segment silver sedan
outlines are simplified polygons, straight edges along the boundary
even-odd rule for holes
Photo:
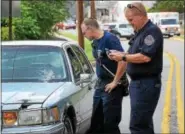
[[[64,41],[7,41],[2,43],[2,69],[1,67],[2,75],[2,122],[3,124],[2,133],[23,133],[21,134],[30,133],[61,133],[59,134],[68,133],[72,134],[77,133],[84,133],[90,125],[90,119],[92,114],[93,92],[94,92],[93,88],[95,83],[96,77],[95,73],[83,50],[74,42]]]

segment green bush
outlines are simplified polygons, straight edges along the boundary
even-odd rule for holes
[[[16,37],[15,35],[16,40],[24,40],[28,39],[35,40],[42,39],[46,39],[48,38],[51,31],[52,26],[56,24],[58,22],[65,20],[66,17],[68,17],[68,11],[66,7],[66,0],[44,1],[31,1],[27,0],[29,1],[22,1],[20,6],[21,10],[21,17],[14,20],[15,32]]]
[[[1,39],[2,41],[9,40],[9,28],[7,27],[1,27]],[[15,39],[14,31],[14,27],[12,27],[12,39]]]
[[[17,19],[14,24],[15,26],[15,38],[18,40],[32,39],[33,40],[40,39],[42,35],[40,31],[40,27],[39,29],[38,25],[36,25],[36,21],[30,17],[26,17],[28,18],[25,18],[21,20],[22,19]]]

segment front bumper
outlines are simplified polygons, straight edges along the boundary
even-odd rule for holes
[[[17,127],[7,128],[3,128],[2,130],[2,134],[16,134],[14,133],[19,134],[43,134],[41,133],[50,134],[62,134],[62,133],[64,130],[64,124],[60,122],[60,123],[50,125],[44,126],[38,125],[40,126],[23,126]]]
[[[173,35],[171,36],[175,35],[179,35],[181,33],[178,31],[173,31],[169,32],[165,31],[164,33],[163,31],[163,35]]]

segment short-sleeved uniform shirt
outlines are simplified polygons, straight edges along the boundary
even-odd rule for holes
[[[109,59],[107,56],[106,51],[106,49],[113,50],[124,51],[122,47],[119,39],[114,35],[108,32],[104,31],[104,36],[101,38],[93,41],[93,55],[96,60],[96,73],[98,77],[98,78],[107,79],[114,78],[100,65],[102,64],[108,68],[112,73],[116,74],[117,66],[117,62]]]
[[[129,42],[130,48],[129,46],[128,52],[129,54],[133,54],[140,53],[151,58],[151,61],[147,63],[140,63],[142,64],[134,63],[128,63],[127,66],[127,72],[131,77],[150,76],[160,75],[162,71],[163,63],[163,37],[162,33],[158,27],[149,20],[141,30],[139,30]]]

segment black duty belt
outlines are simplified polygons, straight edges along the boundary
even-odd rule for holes
[[[161,74],[153,74],[149,75],[130,75],[131,80],[138,80],[142,79],[155,78],[161,78]]]

